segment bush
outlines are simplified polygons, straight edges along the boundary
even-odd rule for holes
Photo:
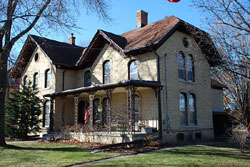
[[[42,101],[36,96],[38,92],[39,91],[35,90],[31,87],[31,83],[27,86],[22,85],[20,90],[16,92],[12,93],[13,98],[11,98],[11,100],[6,106],[6,115],[5,126],[6,134],[12,138],[19,138],[26,139],[29,133],[34,133],[39,131],[40,129],[39,124],[41,121],[39,117],[41,113],[41,107]]]

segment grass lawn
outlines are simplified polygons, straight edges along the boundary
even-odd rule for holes
[[[68,165],[83,162],[111,157],[117,156],[119,154],[109,153],[99,153],[93,154],[88,151],[82,146],[71,145],[53,144],[31,143],[18,143],[14,144],[10,144],[17,147],[11,148],[0,148],[0,166],[9,167],[36,167],[55,167]]]
[[[237,149],[221,147],[209,146],[191,146],[189,147],[183,147],[176,149],[149,154],[123,159],[106,162],[94,164],[90,166],[120,166],[118,167],[127,166],[131,166],[135,167],[139,166],[144,167],[184,167],[250,167],[250,154],[241,154]]]

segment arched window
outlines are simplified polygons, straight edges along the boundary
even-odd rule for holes
[[[27,87],[28,87],[29,83],[29,81],[27,75],[25,75],[23,79],[23,85]]]
[[[38,73],[35,73],[33,77],[33,87],[34,89],[38,89]]]
[[[47,69],[45,72],[45,88],[49,88],[50,86],[50,82],[51,76],[50,69]]]
[[[195,96],[194,94],[190,94],[189,97],[188,101],[189,99],[189,110],[190,124],[195,125],[197,124],[196,113],[196,105]]]
[[[91,74],[89,70],[85,72],[84,75],[84,86],[86,87],[91,86]]]
[[[194,76],[194,63],[193,56],[192,55],[188,55],[187,60],[187,72],[188,78],[187,76],[188,81],[190,81],[194,82],[195,77]]]
[[[186,76],[185,63],[185,58],[183,53],[181,51],[178,55],[178,75],[179,79],[186,80]]]
[[[46,100],[48,101],[45,101],[44,106],[43,121],[43,127],[49,127],[50,125],[50,101]]]
[[[103,83],[106,84],[110,83],[110,74],[111,70],[110,61],[105,61],[103,65]]]
[[[138,72],[138,68],[137,64],[135,60],[134,60],[130,62],[129,65],[129,80],[138,80],[139,78]]]
[[[180,121],[181,125],[187,125],[187,116],[186,101],[186,94],[184,93],[180,93],[179,105],[180,115]]]

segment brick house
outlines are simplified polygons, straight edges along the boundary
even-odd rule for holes
[[[197,32],[203,32],[209,40],[208,34],[174,16],[167,17],[162,20],[148,24],[146,12],[139,10],[137,14],[137,29],[118,35],[102,30],[98,30],[87,48],[76,46],[73,34],[69,39],[69,43],[60,42],[33,35],[29,35],[16,62],[15,69],[22,72],[16,72],[16,77],[21,78],[21,82],[25,84],[29,79],[40,92],[38,95],[45,98],[42,118],[43,122],[42,126],[45,132],[60,131],[61,126],[83,124],[81,125],[87,127],[94,133],[72,133],[73,137],[83,141],[91,141],[107,143],[118,143],[125,139],[123,133],[126,137],[126,141],[131,141],[141,139],[147,134],[153,134],[168,142],[176,142],[180,140],[206,139],[214,139],[212,112],[214,105],[224,106],[221,102],[213,102],[213,89],[210,77],[210,68],[218,65],[219,56],[213,44],[205,45],[199,45],[199,39],[190,32],[190,27]],[[213,48],[213,53],[207,50]]]

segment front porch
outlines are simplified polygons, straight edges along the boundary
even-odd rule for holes
[[[131,142],[137,140],[142,140],[144,136],[150,134],[157,135],[158,127],[158,116],[157,89],[161,87],[157,82],[151,81],[136,81],[130,80],[117,83],[106,84],[102,85],[86,87],[58,92],[44,96],[51,98],[50,122],[49,131],[58,131],[67,126],[71,128],[69,131],[71,137],[83,142],[97,142],[111,144],[125,142]]]

